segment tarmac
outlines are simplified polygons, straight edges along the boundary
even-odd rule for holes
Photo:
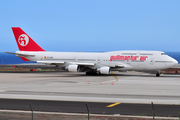
[[[136,103],[140,103],[151,104],[152,101],[155,104],[165,104],[174,105],[172,104],[180,105],[180,74],[164,74],[157,78],[154,74],[139,72],[133,71],[135,72],[114,72],[109,75],[91,76],[87,76],[83,73],[63,72],[11,72],[0,73],[1,78],[0,79],[0,98],[15,99],[45,100],[66,101],[76,101],[99,102],[107,102]]]
[[[99,111],[108,110],[113,113],[113,111],[120,113],[120,114],[115,114],[113,116],[107,115],[90,115],[90,119],[95,120],[99,120],[110,119],[114,120],[118,119],[127,120],[136,120],[145,119],[149,120],[152,119],[152,116],[144,117],[140,114],[143,112],[148,112],[147,115],[151,115],[151,102],[153,102],[155,107],[156,115],[161,116],[177,116],[175,117],[159,117],[155,116],[155,118],[159,120],[166,119],[177,119],[180,101],[180,93],[179,95],[180,87],[180,74],[163,74],[157,78],[155,74],[140,72],[133,71],[127,72],[114,72],[109,75],[87,76],[83,73],[69,72],[42,72],[30,71],[32,72],[24,71],[19,72],[15,71],[10,71],[6,72],[0,72],[0,96],[1,102],[4,101],[3,106],[1,105],[0,119],[8,120],[11,119],[29,119],[32,117],[28,107],[28,100],[40,100],[39,102],[43,104],[42,100],[47,100],[47,103],[51,103],[50,101],[56,101],[52,103],[62,104],[59,108],[56,104],[56,106],[46,106],[47,104],[41,106],[45,108],[54,110],[56,108],[69,111],[69,110],[77,112],[77,109],[83,109],[81,110],[86,111],[84,104],[85,102],[93,102],[88,104],[90,108],[91,112]],[[34,118],[39,120],[43,119],[44,120],[64,119],[68,120],[75,119],[87,119],[87,114],[80,115],[70,113],[70,114],[56,112],[54,113],[51,112],[39,113],[39,110],[34,112]],[[125,115],[127,111],[132,113],[139,116],[126,116],[120,115],[123,111]],[[24,111],[18,113],[17,110],[24,110],[20,108],[20,104],[22,108],[27,107],[28,113]],[[8,103],[8,101],[17,101],[15,100],[24,101],[19,103],[17,102],[13,103]],[[65,100],[70,102],[63,106]],[[97,108],[96,105],[100,105],[101,104],[104,106]],[[112,106],[112,108],[107,108],[106,104]],[[77,107],[79,104],[83,104],[81,108]],[[34,102],[33,107],[38,107]],[[7,106],[12,107],[12,109],[7,109]],[[75,101],[84,103],[74,103]],[[120,105],[116,105],[117,102]],[[74,104],[74,106],[70,105]]]

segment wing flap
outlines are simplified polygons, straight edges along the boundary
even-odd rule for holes
[[[96,64],[94,63],[73,63],[75,64],[85,66],[94,66]]]
[[[126,66],[126,64],[122,64],[121,62],[121,64],[115,63],[110,63],[108,64],[102,64],[102,65],[114,68],[125,68]]]

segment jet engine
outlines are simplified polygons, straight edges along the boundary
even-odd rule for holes
[[[96,70],[102,74],[109,74],[110,72],[110,67],[101,67]]]
[[[67,70],[71,72],[78,72],[78,65],[70,65],[66,67]]]

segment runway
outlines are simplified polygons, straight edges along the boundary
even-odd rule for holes
[[[0,73],[0,98],[9,99],[18,99],[35,100],[39,100],[73,102],[82,102],[84,107],[85,107],[84,103],[87,103],[105,104],[104,107],[97,107],[100,109],[106,108],[106,105],[116,103],[114,102],[118,102],[122,103],[112,108],[111,111],[116,110],[117,106],[121,107],[126,104],[125,108],[129,107],[129,110],[123,109],[126,113],[121,111],[119,114],[134,114],[128,112],[133,107],[130,105],[135,105],[135,107],[138,107],[139,115],[148,106],[148,115],[151,114],[151,101],[157,106],[162,106],[162,108],[171,108],[172,105],[172,116],[177,116],[180,102],[180,74],[166,74],[156,78],[154,74],[144,73],[137,73],[133,72],[121,73],[117,72],[112,75],[91,76],[87,76],[83,73],[57,72],[26,72],[22,73],[11,72],[7,73]],[[119,113],[113,112],[106,112],[112,114],[117,114]],[[148,105],[142,108],[139,106]],[[99,114],[103,111],[99,109]],[[167,111],[163,113],[169,113],[167,109]]]
[[[116,115],[137,115],[152,116],[152,105],[150,104],[139,104],[121,103],[119,104],[114,106],[108,107],[106,106],[112,105],[111,103],[87,102],[83,102],[63,101],[55,101],[35,100],[28,100],[10,99],[0,99],[1,106],[0,107],[1,110],[19,110],[30,111],[30,104],[34,112],[35,111],[50,112],[67,113],[80,113],[85,114],[89,113],[87,111],[86,104],[87,104],[91,114]],[[154,105],[155,113],[156,116],[169,116],[178,117],[179,115],[180,106],[178,105]]]

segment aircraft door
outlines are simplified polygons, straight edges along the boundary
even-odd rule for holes
[[[136,51],[136,56],[138,57],[137,60],[140,60],[140,52],[138,51]]]
[[[101,61],[101,59],[99,58],[97,58],[97,63],[100,63]]]
[[[150,60],[150,65],[154,65],[154,59],[152,57]]]
[[[44,56],[36,56],[38,57],[34,57],[34,61],[40,61],[38,60],[42,61],[47,57]]]
[[[74,62],[75,61],[78,61],[76,57],[73,57]]]
[[[126,60],[126,63],[129,64],[130,64],[131,60]]]
[[[44,57],[43,56],[39,57],[42,59],[40,60],[44,60]]]

